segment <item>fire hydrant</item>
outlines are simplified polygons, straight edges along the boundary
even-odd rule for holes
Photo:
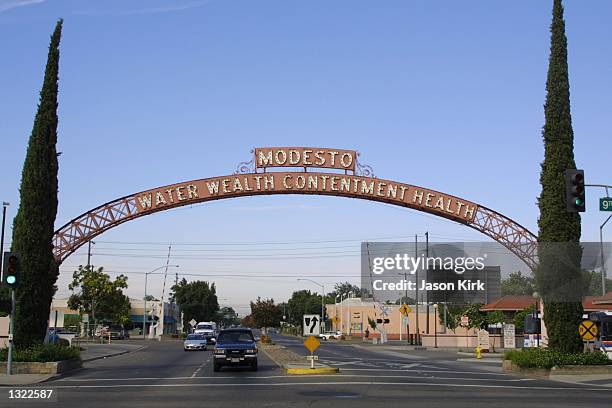
[[[476,357],[477,359],[481,359],[481,350],[480,346],[477,346],[476,349]]]

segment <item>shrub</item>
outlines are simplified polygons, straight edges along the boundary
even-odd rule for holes
[[[530,349],[512,350],[505,353],[504,359],[509,360],[521,368],[544,368],[549,369],[556,366],[560,367],[568,365],[601,365],[612,364],[612,361],[605,354],[597,352],[587,353],[564,353],[555,350],[534,348]]]
[[[39,344],[23,349],[13,348],[13,361],[18,362],[46,362],[59,361],[71,359],[80,359],[80,349],[76,347],[69,347],[57,344]],[[6,361],[8,354],[8,348],[4,348],[0,350],[0,361]]]

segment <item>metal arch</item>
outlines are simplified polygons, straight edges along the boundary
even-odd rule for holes
[[[467,225],[492,238],[504,246],[524,261],[533,272],[538,265],[537,246],[538,239],[533,233],[521,225],[509,218],[495,211],[485,207],[479,206],[475,214],[474,220]]]
[[[156,210],[151,212],[139,213],[136,201],[139,192],[102,205],[75,218],[57,230],[54,236],[54,255],[57,262],[61,263],[81,246],[103,232],[129,220],[154,213],[165,209]],[[478,205],[473,220],[469,223],[450,218],[449,219],[471,227],[497,241],[524,261],[531,270],[535,270],[537,263],[537,237],[526,228],[509,218],[491,209]],[[352,198],[357,198],[348,194],[336,194]],[[224,195],[214,199],[231,198]]]
[[[60,263],[81,246],[103,232],[130,219],[138,217],[136,203],[136,198],[134,194],[102,205],[90,211],[83,214],[69,222],[56,231],[53,239],[54,249],[54,258]]]

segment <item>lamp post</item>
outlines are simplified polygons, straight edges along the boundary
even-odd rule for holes
[[[325,292],[324,285],[313,280],[306,278],[298,278],[297,281],[307,281],[321,287],[322,291],[321,302],[321,318],[320,324],[324,329],[324,315],[325,317],[324,310],[324,302]]]
[[[535,312],[534,310],[535,322],[537,331],[536,336],[536,347],[539,348],[540,331],[541,331],[539,316],[539,307],[538,302],[539,298],[539,294],[536,290],[536,292],[533,292],[532,296],[535,300]]]
[[[158,267],[149,272],[145,272],[145,277],[144,296],[143,301],[144,299],[143,320],[143,339],[146,339],[146,335],[147,307],[147,289],[148,275],[153,273],[161,269],[168,267],[174,267],[178,268],[180,266],[178,265],[165,265]]]
[[[339,316],[338,315],[337,310],[338,298],[342,296],[338,295],[335,298],[335,311],[334,309],[335,317]],[[337,332],[338,330],[338,326],[336,322],[335,329]]]
[[[438,309],[438,304],[436,303],[433,304],[434,312],[434,348],[437,348],[437,337],[438,317],[437,313]]]

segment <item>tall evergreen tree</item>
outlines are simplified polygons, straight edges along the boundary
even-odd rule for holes
[[[18,212],[14,220],[12,242],[12,250],[20,253],[22,270],[21,283],[16,293],[17,305],[15,327],[15,341],[18,346],[25,347],[44,340],[52,299],[58,274],[58,266],[53,257],[53,236],[58,203],[57,197],[58,187],[58,164],[56,148],[58,119],[57,114],[59,48],[63,21],[60,18],[51,37],[43,85],[23,168],[20,190],[20,203]]]
[[[562,1],[554,0],[549,64],[546,89],[545,120],[543,134],[545,157],[541,167],[540,179],[542,190],[539,199],[540,217],[538,221],[539,227],[539,265],[536,275],[537,287],[544,301],[544,319],[549,339],[549,347],[567,352],[581,351],[581,343],[577,328],[582,315],[580,269],[581,250],[579,244],[581,232],[581,221],[579,213],[567,213],[565,203],[564,170],[576,168],[573,149],[574,139],[570,109],[570,97],[567,56],[567,42]]]

